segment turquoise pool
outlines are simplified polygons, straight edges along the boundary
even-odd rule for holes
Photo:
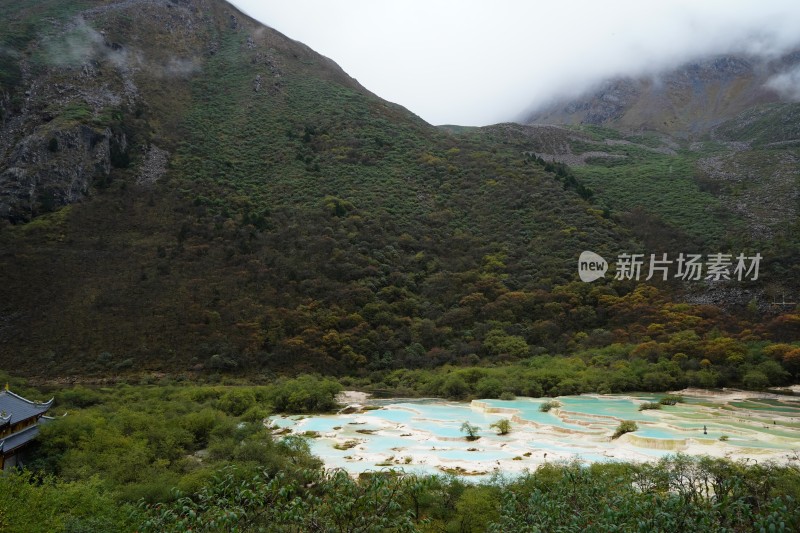
[[[677,451],[733,457],[748,457],[754,453],[771,458],[800,447],[800,434],[794,409],[782,402],[744,401],[718,404],[700,399],[656,410],[638,411],[639,404],[658,400],[654,395],[611,396],[584,395],[557,398],[562,407],[545,412],[538,411],[545,398],[520,398],[509,401],[490,399],[469,403],[438,400],[379,400],[374,403],[380,408],[357,413],[300,417],[273,417],[269,424],[301,435],[310,432],[320,438],[309,438],[311,448],[330,468],[343,468],[353,473],[390,467],[410,472],[464,472],[486,476],[499,472],[518,472],[549,461],[578,460],[589,462],[621,460],[652,460]],[[634,420],[639,430],[617,440],[610,437],[621,420]],[[503,418],[511,419],[512,432],[501,437],[489,426]],[[465,421],[478,428],[478,440],[468,441],[460,428]]]

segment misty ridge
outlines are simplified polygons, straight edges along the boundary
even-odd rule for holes
[[[658,89],[703,70],[706,77],[725,58],[735,61],[734,69],[717,69],[720,78],[739,76],[751,77],[749,92],[762,91],[755,100],[794,102],[800,100],[800,41],[791,15],[774,19],[777,9],[743,10],[712,14],[701,6],[688,9],[681,16],[674,7],[659,15],[659,24],[636,11],[621,20],[600,19],[586,36],[580,36],[587,23],[582,16],[569,31],[570,39],[556,38],[554,33],[564,22],[553,16],[554,28],[519,32],[514,21],[503,20],[491,28],[492,14],[485,30],[486,36],[505,31],[506,35],[490,41],[484,36],[485,50],[474,50],[469,68],[463,63],[465,54],[456,53],[464,32],[456,26],[440,28],[445,34],[454,31],[454,39],[439,39],[427,50],[433,59],[447,55],[447,61],[430,65],[418,57],[420,44],[403,51],[399,62],[387,62],[378,56],[365,56],[366,72],[350,67],[347,59],[329,52],[329,56],[374,93],[405,106],[431,123],[471,125],[513,121],[530,124],[538,117],[550,115],[553,107],[566,105],[572,100],[581,100],[607,90],[608,84],[647,84]],[[146,56],[141,48],[109,42],[105,34],[91,27],[83,17],[76,17],[57,34],[42,39],[44,63],[55,67],[78,68],[97,62],[109,62],[130,83],[136,70],[156,78],[186,78],[201,71],[203,57],[162,54],[158,61]],[[459,109],[463,120],[436,120],[413,102],[422,93],[427,107],[436,107],[449,114],[448,108]],[[408,83],[414,86],[407,101],[371,82],[373,77],[389,81],[400,74],[405,80],[392,82],[401,92]],[[466,68],[473,69],[477,63],[481,73],[460,82],[467,90],[450,88],[452,83],[459,83]],[[87,10],[87,17],[106,11],[123,9],[127,2]],[[15,58],[18,51],[3,46],[0,54]],[[402,69],[407,61],[416,61],[415,71],[407,72]],[[380,42],[375,42],[373,54],[387,54]],[[263,23],[283,29],[268,16],[260,16]],[[248,9],[259,19],[259,5]],[[233,2],[247,11],[247,2]],[[509,17],[501,9],[497,17]],[[436,5],[430,17],[437,18]],[[315,19],[307,26],[315,28]],[[299,37],[287,32],[289,38]]]
[[[800,64],[788,70],[774,75],[765,83],[765,87],[775,90],[782,97],[790,101],[795,102],[800,101]]]
[[[637,43],[630,42],[624,47],[615,46],[612,42],[597,42],[597,50],[588,50],[584,59],[555,70],[532,87],[533,98],[522,113],[515,115],[516,121],[529,122],[531,117],[555,105],[573,100],[579,101],[603,91],[613,84],[648,85],[657,90],[668,90],[670,86],[685,85],[712,79],[722,81],[747,77],[752,100],[762,102],[769,101],[796,102],[800,97],[800,39],[796,33],[787,34],[780,25],[738,31],[732,30],[723,36],[712,30],[706,35],[688,35],[678,32],[673,36],[656,34],[649,43],[644,37]]]
[[[597,67],[598,72],[583,80],[563,81],[561,87],[551,95],[531,105],[529,112],[548,105],[554,101],[585,96],[612,81],[625,80],[642,80],[657,86],[662,86],[678,77],[690,78],[694,74],[705,72],[719,78],[741,75],[753,75],[764,81],[762,87],[766,90],[773,89],[781,99],[794,101],[798,99],[797,91],[798,71],[800,60],[800,38],[782,44],[745,42],[743,46],[737,46],[727,50],[695,50],[688,54],[672,55],[665,58],[656,53],[642,58],[633,58],[625,65],[620,64],[620,58],[609,58]]]
[[[794,49],[778,55],[774,52],[755,54],[724,54],[704,57],[684,63],[672,69],[613,76],[591,84],[577,94],[555,96],[517,116],[516,121],[524,123],[607,124],[615,123],[628,129],[646,129],[684,134],[701,133],[752,106],[767,103],[796,102],[800,96],[800,50]]]
[[[455,11],[445,2],[411,0],[400,5],[387,4],[359,10],[355,4],[330,4],[308,0],[292,4],[238,0],[233,3],[260,21],[330,57],[375,94],[406,107],[432,124],[486,125],[522,118],[555,101],[581,97],[607,80],[621,78],[658,78],[685,65],[723,56],[743,57],[755,63],[775,61],[800,46],[798,27],[800,9],[794,2],[776,1],[735,5],[719,2],[667,2],[656,4],[618,0],[601,3],[587,2],[488,5],[477,1],[463,1]],[[791,98],[791,72],[776,71],[769,87],[780,92],[782,98]]]
[[[657,88],[661,88],[670,83],[690,83],[695,75],[723,79],[746,75],[757,77],[761,87],[766,91],[773,90],[778,98],[788,101],[796,101],[798,97],[798,81],[800,81],[800,40],[796,45],[786,50],[776,50],[734,51],[698,56],[676,64],[652,65],[647,68],[612,72],[600,79],[585,84],[578,88],[566,89],[544,101],[536,103],[527,111],[531,112],[566,98],[578,98],[598,90],[609,83],[623,80],[647,82]]]
[[[60,34],[43,38],[44,60],[48,66],[63,68],[80,68],[106,61],[123,74],[131,74],[137,71],[145,71],[148,75],[158,78],[185,78],[200,71],[202,58],[173,56],[165,61],[159,62],[148,58],[143,50],[122,45],[114,42],[110,42],[103,31],[99,31],[90,26],[83,17],[77,17],[67,25]]]

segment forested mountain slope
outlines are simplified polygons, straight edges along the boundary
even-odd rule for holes
[[[627,204],[610,204],[589,176],[561,169],[531,155],[531,148],[488,129],[457,131],[430,126],[406,110],[370,94],[332,62],[217,0],[168,0],[1,2],[8,22],[0,28],[3,127],[0,136],[0,345],[4,369],[20,374],[48,376],[121,374],[155,370],[176,373],[235,371],[355,373],[363,375],[403,367],[426,367],[451,363],[488,364],[621,343],[623,357],[641,343],[662,344],[648,356],[655,362],[679,349],[687,358],[686,369],[699,370],[706,344],[729,337],[737,353],[752,350],[755,365],[763,359],[758,342],[793,339],[795,320],[756,305],[756,313],[680,303],[687,288],[672,282],[656,288],[632,282],[577,282],[577,256],[590,249],[611,259],[623,251],[651,251]],[[680,349],[669,345],[673,335],[691,330],[694,337]],[[696,237],[689,227],[672,242],[684,245]]]

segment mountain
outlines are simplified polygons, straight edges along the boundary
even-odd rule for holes
[[[717,246],[729,240],[740,241],[749,239],[754,246],[765,245],[777,239],[794,238],[800,199],[800,185],[797,170],[800,159],[799,104],[777,103],[752,107],[733,118],[723,122],[699,139],[690,140],[653,131],[631,132],[593,125],[571,126],[537,124],[508,126],[519,148],[546,160],[568,165],[583,184],[593,190],[595,202],[618,213],[645,212],[658,218],[660,224],[675,232],[684,232],[700,243]]]
[[[9,22],[3,30],[2,107],[3,129],[0,138],[0,216],[12,222],[27,221],[44,212],[85,199],[92,187],[112,180],[112,169],[126,169],[138,183],[156,181],[163,175],[184,131],[186,114],[191,111],[193,81],[201,72],[228,59],[223,54],[246,54],[251,67],[236,69],[235,61],[223,75],[253,76],[247,82],[249,103],[281,94],[292,75],[303,76],[312,71],[319,82],[365,95],[369,93],[331,61],[312,52],[309,48],[258,25],[231,7],[217,2],[4,2]],[[291,65],[281,63],[289,57]]]
[[[415,359],[433,365],[483,354],[481,338],[493,328],[512,326],[515,317],[496,303],[515,291],[544,290],[574,280],[576,255],[586,248],[606,253],[632,244],[631,232],[600,213],[572,187],[513,146],[434,128],[404,109],[370,94],[331,61],[217,0],[61,1],[3,2],[3,118],[0,148],[0,277],[0,339],[5,367],[18,373],[50,375],[120,372],[146,369],[190,372],[257,368],[338,371],[391,368]]]
[[[721,55],[705,58],[671,69],[640,77],[623,76],[607,79],[577,98],[555,100],[522,116],[521,123],[570,124],[585,124],[610,127],[630,131],[656,131],[684,137],[700,135],[751,108],[763,104],[796,101],[798,96],[794,82],[800,69],[800,49],[775,58],[769,58],[738,55]]]
[[[580,97],[556,101],[525,115],[520,126],[512,127],[520,147],[543,159],[569,165],[576,177],[594,192],[594,201],[619,214],[642,240],[657,246],[654,240],[670,243],[670,249],[692,241],[694,246],[723,248],[727,246],[769,249],[783,278],[792,278],[785,269],[797,262],[797,217],[800,212],[800,176],[797,171],[800,160],[800,106],[795,81],[800,70],[800,51],[796,50],[773,59],[732,55],[710,57],[644,77],[620,77],[604,81]]]
[[[773,235],[764,240],[748,216],[778,183],[774,197],[792,198],[796,176],[782,171],[791,161],[796,123],[787,107],[754,107],[718,127],[715,138],[697,143],[656,134],[630,134],[607,128],[498,125],[484,128],[434,127],[399,106],[372,95],[327,58],[253,20],[221,0],[0,1],[7,22],[0,27],[2,118],[0,143],[0,367],[14,374],[61,380],[137,378],[150,372],[189,377],[227,372],[263,376],[312,372],[348,376],[402,389],[402,379],[385,377],[397,369],[445,368],[425,390],[467,390],[458,379],[441,382],[448,365],[501,365],[543,354],[569,354],[579,350],[605,350],[614,357],[571,358],[569,365],[607,373],[610,364],[634,365],[636,376],[609,385],[611,391],[635,388],[652,363],[687,384],[738,383],[744,372],[726,367],[723,348],[756,353],[747,365],[761,365],[763,342],[795,339],[799,320],[792,310],[768,304],[781,291],[796,289],[799,260],[796,225],[769,222]],[[591,285],[577,280],[576,259],[586,249],[611,259],[624,252],[762,252],[768,284],[598,281]],[[599,390],[600,385],[553,374],[542,391]],[[746,162],[772,172],[770,179],[751,186],[728,177]],[[766,369],[772,377],[756,381],[781,384],[788,374]],[[667,360],[678,349],[681,362]],[[783,345],[775,354],[794,353]]]

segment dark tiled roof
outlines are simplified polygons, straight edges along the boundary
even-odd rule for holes
[[[5,390],[0,392],[0,421],[0,425],[11,424],[33,417],[43,414],[52,406],[53,398],[45,403],[39,403],[30,401],[10,391]]]
[[[39,428],[38,425],[33,425],[11,435],[0,441],[0,453],[8,453],[26,444],[38,436],[39,432]]]

